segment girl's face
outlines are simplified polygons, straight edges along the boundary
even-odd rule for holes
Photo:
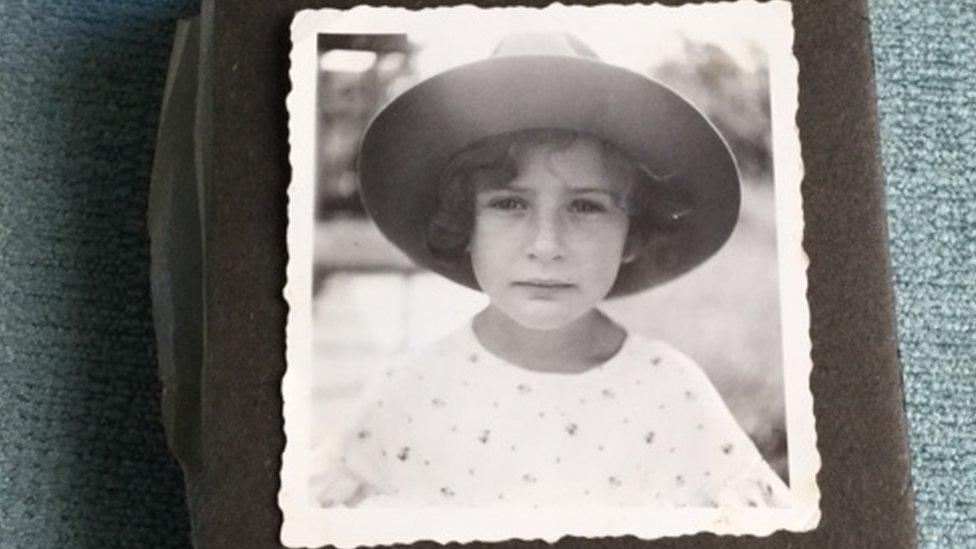
[[[503,188],[478,190],[475,203],[475,223],[469,246],[470,257],[477,281],[494,306],[526,329],[549,330],[563,327],[592,310],[610,291],[623,259],[628,223],[625,201],[629,186],[619,177],[612,177],[605,168],[599,145],[580,138],[570,147],[558,150],[541,148],[529,155],[516,178]]]

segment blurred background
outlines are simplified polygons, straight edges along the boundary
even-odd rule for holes
[[[727,22],[658,10],[645,19],[612,8],[580,17],[568,8],[542,22],[534,10],[476,11],[461,9],[390,14],[374,11],[344,21],[350,31],[318,35],[317,119],[314,260],[314,424],[328,426],[328,432],[312,438],[324,447],[354,411],[360,392],[376,366],[387,362],[394,355],[446,336],[488,303],[483,295],[418,268],[382,237],[365,213],[358,195],[356,167],[358,143],[368,122],[381,107],[415,83],[448,68],[487,57],[503,35],[518,30],[560,30],[572,32],[596,51],[604,60],[647,75],[674,89],[700,108],[730,143],[743,179],[741,218],[728,244],[714,258],[682,278],[640,294],[606,302],[602,309],[631,331],[671,343],[697,361],[711,378],[733,413],[777,472],[788,481],[777,271],[775,210],[770,140],[769,78],[761,37]]]

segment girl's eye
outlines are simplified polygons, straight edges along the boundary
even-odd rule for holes
[[[492,209],[505,210],[518,210],[526,208],[524,202],[518,198],[514,197],[501,197],[489,201],[488,207]]]
[[[598,202],[590,200],[579,199],[573,201],[570,206],[570,211],[580,213],[596,213],[605,212],[607,208]]]

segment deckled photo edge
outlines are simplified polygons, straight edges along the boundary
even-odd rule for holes
[[[800,185],[803,175],[796,122],[798,65],[792,53],[792,11],[789,2],[777,0],[762,4],[751,0],[718,4],[678,6],[664,9],[708,9],[715,5],[758,5],[779,17],[779,27],[765,39],[770,65],[772,144],[775,172],[777,238],[783,335],[784,369],[791,483],[798,507],[774,514],[773,520],[758,520],[762,525],[745,528],[731,524],[751,514],[746,512],[713,520],[714,528],[691,529],[667,528],[663,520],[655,533],[637,532],[632,529],[564,532],[541,537],[524,518],[510,512],[488,512],[486,516],[510,522],[508,529],[477,526],[477,517],[485,519],[485,511],[435,510],[414,515],[443,518],[449,525],[443,535],[401,540],[408,543],[422,539],[446,541],[504,540],[519,537],[555,540],[564,535],[637,535],[649,538],[700,533],[768,535],[777,530],[805,531],[814,528],[819,520],[819,490],[815,478],[820,466],[809,380],[811,368],[808,307],[806,301],[806,269],[808,261],[802,247],[803,224]],[[311,340],[311,279],[313,228],[314,160],[315,98],[316,35],[324,31],[344,13],[352,10],[386,9],[361,7],[348,10],[307,10],[297,13],[291,28],[292,40],[290,79],[292,87],[288,96],[290,161],[294,178],[288,190],[288,250],[287,281],[282,292],[289,306],[286,334],[286,371],[281,385],[286,445],[283,453],[279,502],[283,515],[281,543],[295,547],[333,543],[340,547],[400,540],[375,531],[373,538],[355,534],[369,524],[381,529],[384,522],[396,528],[395,513],[381,511],[323,510],[310,506],[306,474],[311,416],[307,413],[307,382],[312,363]],[[578,525],[592,512],[575,517]],[[456,8],[443,7],[423,9],[448,11]],[[681,512],[685,516],[711,513]],[[632,516],[638,521],[639,509]]]
[[[796,525],[795,531],[811,530],[817,526],[821,517],[820,506],[820,490],[816,480],[821,464],[817,443],[816,423],[810,381],[813,365],[811,353],[809,306],[806,299],[809,259],[803,247],[804,226],[801,187],[805,173],[803,165],[797,120],[799,92],[799,64],[793,52],[795,34],[791,4],[785,2],[776,2],[782,22],[766,38],[770,65],[771,137],[773,149],[777,212],[777,238],[780,274],[781,323],[783,327],[784,385],[787,406],[788,446],[802,451],[789,451],[790,472],[797,476],[791,487],[807,521]]]
[[[288,304],[286,327],[286,367],[281,386],[283,425],[285,444],[282,454],[278,503],[284,517],[279,537],[284,545],[292,547],[318,545],[313,539],[305,534],[309,520],[308,487],[306,478],[311,418],[307,412],[310,395],[306,389],[312,363],[311,342],[312,262],[315,116],[296,116],[296,113],[315,113],[315,80],[316,36],[323,17],[338,14],[336,10],[304,10],[296,13],[290,28],[291,42],[289,77],[291,88],[287,96],[289,155],[292,177],[287,193],[287,245],[288,258],[283,296]]]

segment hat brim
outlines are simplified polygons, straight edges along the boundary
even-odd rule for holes
[[[674,174],[671,180],[690,201],[691,210],[679,221],[667,239],[622,265],[609,297],[629,294],[666,282],[690,270],[715,253],[726,242],[737,221],[740,203],[739,177],[732,154],[717,130],[694,106],[667,87],[637,73],[599,61],[560,56],[519,56],[490,58],[441,73],[422,82],[397,97],[373,119],[362,140],[359,163],[360,191],[367,210],[383,234],[417,263],[468,287],[480,289],[468,261],[446,266],[432,255],[425,240],[429,222],[438,207],[437,184],[444,166],[456,152],[485,137],[522,130],[544,128],[573,130],[611,141],[652,172]]]

